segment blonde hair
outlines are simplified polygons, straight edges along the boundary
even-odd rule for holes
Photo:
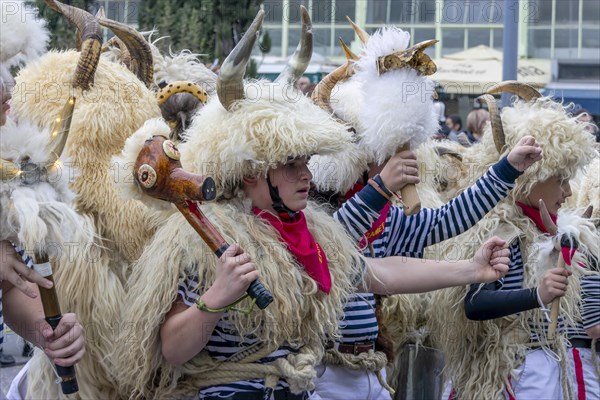
[[[490,120],[489,112],[486,110],[481,108],[481,109],[472,110],[468,115],[466,121],[466,127],[468,131],[472,133],[481,135],[483,134],[486,122]]]

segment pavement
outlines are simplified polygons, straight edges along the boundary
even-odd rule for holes
[[[23,343],[23,339],[7,328],[6,327],[3,346],[3,353],[13,355],[16,361],[16,363],[10,366],[0,368],[0,390],[4,394],[6,394],[14,377],[15,377],[23,366],[30,358],[22,356]]]

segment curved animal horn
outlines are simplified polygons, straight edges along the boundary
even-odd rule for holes
[[[492,129],[492,133],[495,146],[499,154],[502,154],[504,148],[506,144],[505,141],[505,136],[501,119],[496,100],[491,94],[485,94],[477,98],[478,102],[482,103],[487,105],[490,116],[490,120]]]
[[[80,88],[86,92],[94,82],[94,75],[100,58],[102,37],[101,30],[98,19],[86,11],[72,6],[63,4],[55,0],[45,0],[47,6],[63,15],[70,22],[76,26],[80,35],[81,45],[81,53],[73,79],[73,88]]]
[[[348,61],[348,62],[340,66],[323,78],[318,84],[311,96],[312,101],[321,108],[331,114],[334,113],[330,103],[330,99],[332,91],[336,84],[350,78],[355,72],[354,63]],[[344,48],[345,44],[340,37],[340,42]]]
[[[124,42],[116,36],[114,36],[106,42],[102,47],[102,53],[109,51],[113,47],[118,48],[120,52],[120,59],[123,64],[127,66],[127,68],[131,70],[130,66],[131,64],[131,56]]]
[[[359,56],[352,52],[351,50],[342,39],[340,36],[339,40],[344,52],[345,56],[347,60],[357,61],[359,60]]]
[[[369,39],[369,34],[364,30],[354,23],[350,17],[346,15],[346,18],[361,41],[362,43],[366,45]]]
[[[151,87],[153,83],[154,66],[152,52],[148,43],[142,35],[136,30],[130,26],[122,23],[105,18],[99,18],[99,24],[112,30],[115,34],[126,46],[130,56],[130,63],[129,68],[147,87]]]
[[[265,12],[260,9],[254,20],[247,31],[239,42],[223,62],[217,81],[217,95],[222,105],[229,111],[235,102],[244,98],[243,76],[254,44],[257,38],[260,27],[264,18]]]
[[[530,101],[541,97],[539,91],[530,85],[522,82],[514,81],[505,81],[492,86],[487,92],[489,94],[498,94],[503,92],[507,92],[515,94],[522,98],[526,101]]]
[[[303,6],[301,6],[302,30],[300,43],[298,45],[294,53],[290,58],[286,66],[279,76],[276,78],[275,82],[285,82],[291,84],[301,77],[306,70],[312,56],[313,48],[313,42],[312,23],[307,9]]]
[[[51,131],[51,140],[49,146],[50,157],[49,164],[52,164],[59,159],[65,147],[68,138],[75,106],[75,97],[71,96],[63,108],[59,116],[56,118]]]

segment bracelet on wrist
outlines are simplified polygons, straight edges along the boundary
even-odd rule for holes
[[[388,201],[390,201],[391,192],[384,187],[386,186],[381,185],[381,186],[373,179],[368,179],[368,184],[372,186],[378,193]]]
[[[239,312],[245,314],[249,314],[253,310],[256,300],[252,299],[250,306],[246,309],[240,309],[235,306],[249,296],[246,294],[241,297],[229,305],[224,307],[218,308],[211,308],[207,307],[206,303],[200,298],[196,301],[196,306],[200,311],[212,313],[218,313],[230,311],[234,311]]]

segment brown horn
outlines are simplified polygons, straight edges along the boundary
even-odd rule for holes
[[[224,108],[230,110],[235,102],[244,98],[244,90],[243,79],[248,61],[254,44],[257,38],[260,27],[264,18],[265,13],[263,10],[259,10],[254,20],[240,41],[231,52],[224,61],[217,79],[217,94],[220,101]]]
[[[507,92],[515,94],[520,97],[526,101],[534,100],[541,97],[539,91],[530,85],[522,82],[514,81],[505,81],[492,86],[487,92],[489,94],[498,94],[503,92]]]
[[[72,6],[63,4],[55,0],[45,0],[47,6],[63,15],[70,22],[77,27],[81,42],[81,54],[77,65],[72,84],[74,88],[80,88],[86,92],[94,82],[94,75],[100,58],[102,37],[100,25],[98,23],[98,19],[86,11]]]
[[[318,84],[311,96],[312,101],[321,108],[331,114],[333,114],[333,110],[330,103],[331,94],[336,84],[349,78],[355,73],[354,63],[348,62],[340,66],[323,78]],[[345,44],[340,38],[340,42],[344,48]]]
[[[59,159],[65,147],[68,138],[75,106],[75,97],[71,96],[63,108],[59,116],[56,118],[51,131],[51,140],[49,146],[50,159],[49,164],[52,164]]]
[[[354,23],[350,17],[346,15],[346,18],[361,41],[362,43],[366,45],[369,39],[369,34],[364,30]]]
[[[111,37],[102,47],[102,53],[108,52],[111,47],[115,47],[119,49],[121,53],[120,59],[123,64],[127,66],[128,69],[130,69],[131,60],[131,56],[124,42],[116,36]]]
[[[344,52],[345,56],[347,60],[357,61],[359,60],[359,56],[352,52],[351,50],[342,39],[340,36],[339,40]]]
[[[477,98],[478,101],[487,105],[490,116],[490,120],[492,129],[492,133],[495,146],[499,154],[502,154],[504,148],[506,144],[505,141],[505,136],[501,119],[500,115],[495,98],[489,94],[485,94]]]
[[[130,56],[130,63],[129,68],[147,87],[151,87],[153,83],[154,66],[152,52],[148,43],[140,33],[132,27],[122,23],[105,18],[100,18],[99,23],[103,26],[109,28],[125,44]]]
[[[558,233],[558,229],[556,225],[553,221],[551,217],[543,200],[541,198],[539,201],[539,206],[540,216],[542,220],[542,222],[548,233],[554,236]]]
[[[302,30],[300,42],[284,69],[276,79],[275,82],[285,82],[291,84],[293,83],[303,75],[311,60],[313,49],[313,44],[312,23],[307,9],[303,6],[301,6]]]

